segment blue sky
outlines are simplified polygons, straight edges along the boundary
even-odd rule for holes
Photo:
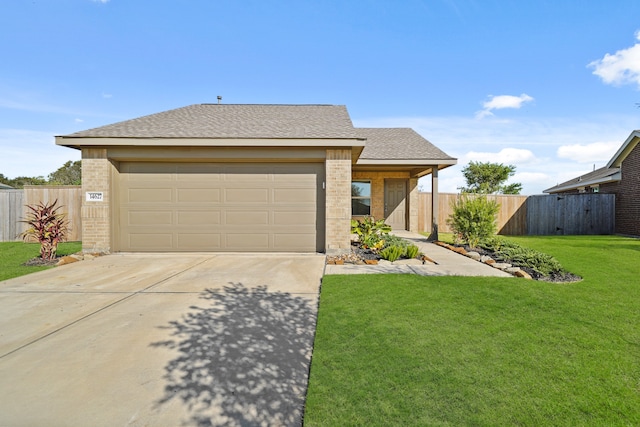
[[[516,165],[517,175],[511,180],[524,183],[524,194],[538,194],[550,186],[604,165],[632,131],[640,127],[640,20],[640,3],[636,0],[595,1],[495,0],[294,1],[200,0],[9,0],[3,4],[0,20],[0,170],[7,177],[48,175],[68,160],[80,159],[78,151],[55,146],[53,137],[195,103],[215,103],[217,94],[223,96],[223,103],[346,104],[356,127],[411,127],[459,161],[458,165],[440,173],[441,190],[452,192],[465,183],[459,170],[471,160],[499,162]]]

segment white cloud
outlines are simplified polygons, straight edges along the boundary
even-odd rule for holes
[[[634,34],[638,42],[626,49],[619,50],[614,54],[607,54],[601,59],[591,62],[587,66],[594,69],[593,74],[599,76],[605,84],[621,85],[626,84],[636,84],[640,90],[640,30]]]
[[[105,4],[109,2],[111,0],[92,0],[93,2]]]
[[[471,151],[467,153],[459,160],[468,163],[469,161],[498,163],[509,164],[516,164],[530,163],[535,162],[536,158],[533,152],[527,149],[508,148],[504,148],[498,152],[479,152]]]
[[[84,122],[84,120],[79,118],[77,118],[74,120],[76,123],[80,123]]]
[[[621,145],[623,141],[610,141],[608,142],[596,142],[588,144],[579,144],[563,145],[557,148],[557,156],[561,158],[573,160],[579,163],[600,162],[607,162]]]
[[[109,99],[113,97],[113,95],[111,94],[106,93],[102,93],[102,97],[106,99]]]
[[[526,102],[530,102],[534,100],[534,98],[524,93],[520,96],[506,95],[492,96],[488,101],[483,102],[483,110],[476,113],[476,118],[482,118],[493,115],[492,110],[509,108],[514,109],[519,109]]]
[[[627,138],[631,130],[637,128],[637,113],[628,115],[548,118],[523,118],[499,121],[495,116],[482,120],[477,120],[472,117],[445,116],[435,117],[389,117],[363,120],[354,117],[354,126],[359,127],[410,127],[448,154],[458,159],[457,165],[443,169],[439,175],[439,184],[441,192],[456,192],[457,188],[465,185],[461,170],[471,160],[498,162],[516,165],[516,174],[509,182],[522,182],[524,194],[541,194],[543,190],[592,170],[592,165],[579,162],[576,157],[559,157],[558,153],[559,147],[575,145],[591,146],[609,140],[615,151]],[[598,167],[603,167],[613,154],[605,154],[598,162],[591,160]],[[430,176],[420,179],[422,186],[430,190]]]

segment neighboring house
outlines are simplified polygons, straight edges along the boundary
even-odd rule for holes
[[[600,193],[615,194],[615,225],[616,233],[625,235],[640,236],[640,145],[640,130],[634,130],[605,167],[596,170],[545,190],[544,193],[557,194]]]
[[[14,188],[6,184],[0,183],[0,190],[13,190]]]
[[[82,229],[83,251],[260,251],[341,253],[350,251],[350,223],[353,208],[356,216],[369,215],[388,218],[394,228],[418,231],[418,177],[432,173],[433,192],[437,194],[437,171],[457,162],[411,129],[354,129],[345,106],[323,105],[253,105],[197,104],[55,138],[56,144],[81,150],[83,183]]]

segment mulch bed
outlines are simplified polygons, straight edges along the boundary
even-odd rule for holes
[[[49,260],[43,259],[39,257],[37,257],[32,259],[22,264],[25,266],[55,266],[58,262],[60,257],[57,257],[53,259]]]

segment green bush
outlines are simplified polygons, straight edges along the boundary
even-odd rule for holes
[[[405,252],[405,248],[398,246],[389,246],[380,251],[380,256],[384,259],[393,262],[402,257]]]
[[[419,250],[418,246],[412,244],[407,246],[405,252],[404,256],[409,259],[415,258],[419,255]]]
[[[496,217],[500,206],[497,202],[488,200],[486,196],[480,195],[462,194],[458,199],[453,202],[451,206],[453,212],[447,220],[447,223],[459,239],[473,248],[477,247],[481,241],[490,237],[496,232]]]
[[[364,219],[360,220],[351,219],[351,232],[357,235],[360,242],[363,246],[370,248],[374,250],[378,250],[385,245],[385,241],[388,237],[388,233],[391,231],[391,227],[385,223],[383,219],[377,221],[372,217],[365,217]]]
[[[486,240],[480,244],[482,248],[493,252],[501,261],[507,261],[515,266],[529,268],[543,276],[547,276],[553,273],[564,273],[566,271],[559,262],[553,257],[549,255],[529,248],[523,247],[513,242],[507,240],[494,237]]]

